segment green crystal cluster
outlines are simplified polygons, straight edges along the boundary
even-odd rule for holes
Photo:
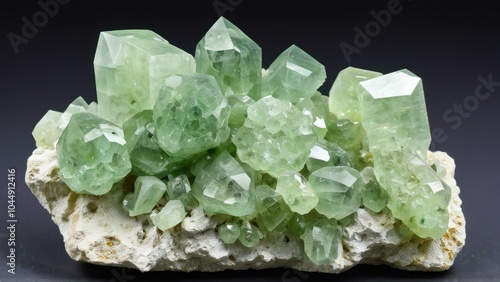
[[[266,237],[293,236],[302,242],[305,255],[317,265],[333,262],[342,253],[342,229],[349,224],[358,209],[389,213],[416,236],[426,239],[442,237],[447,229],[450,189],[441,179],[444,169],[439,163],[428,166],[425,160],[430,141],[430,134],[421,79],[406,69],[386,74],[350,67],[340,71],[327,97],[317,91],[326,79],[325,67],[295,44],[285,50],[266,70],[262,69],[260,47],[227,19],[220,18],[197,45],[194,57],[149,30],[120,30],[101,33],[94,61],[98,102],[89,104],[79,97],[64,112],[48,111],[32,131],[37,146],[57,150],[60,177],[73,192],[100,195],[110,192],[123,194],[123,209],[131,216],[147,216],[161,230],[168,230],[178,225],[191,210],[201,207],[208,216],[217,217],[217,234],[225,244],[240,244],[251,249]]]

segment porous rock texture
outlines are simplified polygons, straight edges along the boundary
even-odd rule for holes
[[[366,209],[361,208],[355,213],[353,221],[343,229],[343,240],[338,259],[326,265],[318,266],[311,262],[305,254],[301,242],[290,235],[285,234],[277,238],[266,238],[254,248],[247,248],[238,243],[226,245],[218,238],[216,228],[217,222],[212,218],[207,218],[202,209],[197,208],[190,212],[181,224],[172,229],[162,232],[153,225],[148,216],[129,217],[121,203],[133,180],[127,178],[116,184],[111,192],[102,196],[83,195],[72,192],[58,177],[58,164],[55,150],[41,148],[37,148],[28,160],[26,176],[26,182],[33,193],[42,205],[50,214],[63,236],[66,250],[72,259],[101,265],[119,266],[138,269],[142,271],[159,271],[163,270],[184,271],[221,271],[227,269],[257,269],[281,267],[305,271],[335,273],[344,271],[358,264],[384,264],[405,270],[440,271],[448,269],[465,243],[465,221],[461,208],[460,191],[454,178],[455,162],[444,152],[429,152],[427,161],[431,164],[437,161],[446,167],[445,181],[451,187],[452,195],[448,209],[450,214],[449,228],[444,236],[437,240],[424,240],[415,236],[405,237],[395,230],[400,221],[395,220],[387,209],[376,214]]]

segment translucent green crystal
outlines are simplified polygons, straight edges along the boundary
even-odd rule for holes
[[[241,160],[257,170],[264,171],[276,177],[288,171],[300,171],[304,166],[311,149],[317,141],[318,137],[312,124],[312,120],[305,115],[289,102],[279,100],[269,96],[261,99],[248,107],[248,117],[242,127],[238,129],[232,140],[237,148],[237,155]]]
[[[277,57],[265,73],[262,79],[262,95],[265,96],[271,95],[275,98],[291,102],[295,104],[302,98],[310,98],[324,82],[326,78],[326,74],[324,66],[297,46],[292,45]]]
[[[359,96],[362,124],[366,132],[368,138],[370,150],[374,153],[381,151],[388,152],[399,150],[401,147],[410,149],[416,152],[421,158],[425,158],[430,144],[431,138],[426,109],[423,89],[421,79],[406,69],[395,72],[360,82],[360,84],[363,90]]]
[[[195,69],[195,62],[193,56],[170,44],[159,35],[149,30],[118,30],[114,31],[101,32],[94,60],[99,115],[119,125],[138,112],[147,109],[152,109],[157,98],[162,81],[171,75],[178,74],[193,73]]]
[[[208,31],[203,38],[197,45],[195,54],[196,62],[196,72],[211,75],[216,79],[223,92],[227,95],[246,95],[254,99],[260,99],[261,77],[262,68],[261,57],[261,48],[238,28],[226,19],[221,16],[216,22]]]
[[[60,136],[62,131],[58,128],[58,124],[59,120],[62,115],[62,113],[55,111],[49,110],[41,119],[35,126],[32,132],[32,134],[36,142],[36,147],[41,147],[54,148],[54,144]]]
[[[101,195],[110,191],[114,183],[124,178],[131,170],[131,165],[122,129],[116,125],[104,119],[89,113],[78,113],[73,115],[69,123],[63,132],[57,144],[57,156],[60,169],[59,174],[61,178],[74,192]]]
[[[257,219],[258,226],[265,231],[279,233],[284,232],[289,221],[293,214],[289,207],[284,202],[281,196],[272,188],[266,185],[259,185],[256,189],[256,197],[258,214]]]
[[[352,67],[348,67],[340,71],[331,88],[329,94],[329,105],[330,111],[334,113],[339,119],[347,119],[353,122],[357,122],[361,121],[359,101],[358,96],[363,91],[360,87],[359,82],[383,75],[381,73]]]
[[[193,193],[195,197],[206,212],[213,214],[217,213],[235,216],[243,216],[251,214],[255,211],[255,199],[253,173],[248,173],[239,162],[226,152],[223,152],[202,169],[195,179],[192,188]]]
[[[423,238],[431,238],[435,239],[440,238],[444,235],[448,227],[449,214],[448,213],[448,206],[451,196],[451,189],[421,158],[409,149],[401,150],[378,156],[375,160],[374,172],[382,188],[386,190],[389,196],[388,206],[394,217],[399,219],[417,235]]]
[[[364,207],[374,212],[380,212],[387,204],[388,199],[387,192],[381,188],[375,176],[373,167],[365,167],[360,173],[365,183],[364,187],[361,190],[361,196]]]
[[[186,210],[191,210],[198,206],[198,202],[194,196],[191,191],[191,186],[188,177],[184,174],[183,174],[169,180],[167,183],[167,193],[170,200],[176,199],[180,200],[183,204]]]
[[[240,236],[241,232],[241,230],[239,226],[235,223],[230,222],[226,222],[224,223],[218,227],[218,235],[221,240],[225,243],[227,244],[231,244],[237,241]]]
[[[241,227],[241,232],[239,238],[238,238],[240,243],[246,247],[250,248],[256,246],[261,240],[264,236],[263,232],[257,227],[251,224],[247,221],[244,221]]]
[[[306,254],[312,262],[318,265],[329,263],[336,259],[339,254],[339,246],[341,249],[341,243],[342,237],[341,230],[336,221],[332,220],[321,219],[313,223],[308,223],[301,238],[304,242],[304,250]]]
[[[360,193],[364,183],[362,178],[359,172],[352,168],[344,166],[339,166],[335,167],[324,167],[313,172],[309,177],[309,182],[312,189],[319,199],[316,209],[318,212],[330,218],[341,219],[355,212],[361,206],[361,200]]]
[[[230,113],[230,108],[227,101],[213,77],[201,74],[173,75],[165,81],[165,85],[160,92],[160,96],[154,107],[153,116],[158,142],[161,148],[173,157],[184,159],[217,146],[227,140],[229,136],[228,120]]]
[[[186,215],[186,212],[183,205],[181,201],[177,200],[170,200],[161,210],[161,211],[156,214],[151,214],[150,217],[154,225],[158,227],[160,230],[164,231],[173,227],[182,222]]]
[[[318,91],[310,98],[302,98],[294,105],[313,121],[312,123],[314,127],[319,138],[322,139],[327,133],[327,122],[334,117],[330,113],[328,107],[328,97],[323,95]]]
[[[349,152],[345,151],[336,144],[327,141],[321,138],[311,149],[310,154],[306,163],[307,168],[309,172],[313,172],[324,167],[331,166],[347,166],[354,167],[356,162],[355,157]]]
[[[340,119],[342,120],[337,120],[327,123],[327,128],[328,130],[325,136],[325,140],[336,144],[342,148],[347,151],[359,153],[359,152],[363,147],[363,141],[366,135],[361,123],[357,122],[353,122],[349,120],[345,119]]]
[[[158,178],[154,176],[139,176],[136,180],[134,184],[134,192],[127,194],[123,201],[123,206],[128,212],[130,216],[135,216],[143,214],[150,213],[155,206],[161,198],[167,189],[165,184]]]
[[[318,203],[318,198],[308,182],[302,175],[298,173],[293,172],[291,173],[285,174],[279,177],[277,183],[276,192],[280,194],[283,198],[285,202],[290,208],[291,210],[300,214],[305,214],[311,211]]]
[[[138,175],[154,175],[160,177],[164,177],[170,172],[178,168],[178,160],[170,156],[161,149],[158,143],[153,122],[153,110],[145,110],[136,114],[127,120],[123,125],[124,136],[127,143],[127,148],[129,152],[133,171]]]

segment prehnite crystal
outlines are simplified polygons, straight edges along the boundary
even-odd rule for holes
[[[167,232],[181,223],[188,212],[203,210],[208,217],[214,217],[218,236],[224,244],[238,244],[250,248],[257,247],[265,237],[292,236],[303,242],[304,254],[317,265],[333,263],[342,253],[342,231],[360,209],[391,215],[400,233],[406,238],[417,236],[423,240],[441,238],[448,229],[450,189],[441,179],[445,174],[439,163],[428,166],[424,160],[431,140],[421,79],[406,69],[386,74],[349,67],[338,74],[327,98],[317,91],[327,77],[324,67],[306,52],[294,45],[285,50],[266,71],[261,68],[261,48],[228,20],[220,18],[197,45],[195,57],[173,46],[154,32],[145,29],[101,32],[94,61],[98,104],[78,98],[62,113],[50,110],[32,130],[37,146],[52,149],[56,143],[60,177],[73,192],[100,195],[110,192],[122,195],[124,212],[132,216],[147,216],[159,229]]]

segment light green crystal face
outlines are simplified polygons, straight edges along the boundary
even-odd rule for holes
[[[122,129],[116,125],[97,116],[89,113],[79,113],[73,115],[69,123],[59,139],[57,145],[57,156],[60,169],[59,174],[61,178],[74,192],[101,195],[110,191],[114,183],[124,178],[131,170],[131,166],[128,152],[125,143],[124,135]]]
[[[379,156],[375,160],[375,164],[374,171],[380,185],[385,189],[389,196],[389,201],[388,206],[391,210],[394,217],[399,219],[417,235],[423,238],[430,238],[437,239],[442,237],[445,233],[448,227],[449,214],[447,209],[451,196],[451,190],[449,186],[437,176],[433,169],[427,165],[424,161],[409,149],[404,149]]]
[[[57,126],[62,113],[55,111],[49,110],[36,125],[32,132],[32,134],[36,142],[36,146],[39,147],[54,148],[54,144],[60,136],[62,131]]]
[[[260,98],[262,69],[261,60],[261,48],[238,28],[222,16],[208,31],[196,47],[196,72],[211,75],[216,79],[225,95],[246,95],[255,99]]]
[[[240,235],[238,239],[240,243],[246,247],[250,248],[256,246],[264,236],[263,232],[257,227],[251,224],[247,221],[244,221],[241,227],[241,230]]]
[[[158,143],[153,122],[153,110],[145,110],[136,114],[127,120],[123,125],[123,129],[127,147],[130,157],[133,170],[136,175],[154,175],[159,177],[163,177],[178,167],[178,160],[170,156],[161,149]]]
[[[361,200],[360,193],[364,183],[358,171],[349,167],[343,166],[338,166],[336,167],[324,167],[313,172],[309,177],[309,182],[314,192],[317,196],[319,200],[316,210],[329,218],[341,219],[355,212],[361,206]]]
[[[302,98],[310,98],[324,82],[326,78],[326,74],[324,66],[297,46],[293,45],[281,54],[271,65],[263,77],[262,82],[262,92],[263,96],[271,95],[275,98],[291,102],[295,104]]]
[[[217,146],[227,140],[229,136],[228,120],[230,113],[230,108],[227,101],[213,77],[201,74],[191,74],[187,75],[172,76],[167,79],[154,108],[153,116],[158,142],[161,148],[173,157],[184,159]]]
[[[191,55],[170,44],[159,35],[149,30],[119,30],[113,31],[101,32],[94,60],[94,68],[95,72],[99,115],[119,125],[141,110],[152,109],[157,98],[162,81],[171,75],[178,74],[193,73],[195,69],[195,61]]]
[[[290,174],[285,174],[279,177],[277,183],[276,192],[280,194],[283,198],[285,202],[290,208],[293,211],[302,215],[307,213],[311,211],[318,203],[318,198],[308,182],[301,174],[297,173],[288,173]]]
[[[340,228],[335,221],[322,219],[313,223],[309,223],[305,229],[304,233],[301,237],[304,242],[304,249],[306,254],[312,262],[318,265],[326,264],[331,262],[337,258],[339,254],[339,249],[342,237]]]
[[[364,207],[374,212],[380,212],[387,204],[388,199],[386,191],[380,187],[379,183],[377,182],[373,167],[365,167],[360,173],[363,178],[365,184],[361,191],[361,196]]]
[[[150,213],[155,206],[161,198],[167,189],[165,184],[158,178],[154,176],[139,176],[136,180],[134,186],[134,192],[127,194],[125,198],[122,203],[124,208],[129,212],[129,216],[135,216]]]
[[[163,231],[172,228],[178,224],[182,222],[186,215],[186,212],[183,205],[181,201],[177,200],[169,200],[159,213],[155,214],[151,214],[150,218],[153,222],[153,224]]]
[[[348,119],[353,122],[360,122],[361,120],[358,96],[363,91],[360,87],[359,82],[383,75],[381,73],[352,67],[348,67],[340,71],[335,80],[329,93],[329,105],[330,111],[334,113],[339,119]]]
[[[62,131],[64,130],[70,121],[72,115],[77,113],[88,112],[89,105],[87,103],[82,97],[79,97],[73,101],[66,109],[63,113],[59,120],[58,125],[59,129]]]
[[[167,193],[170,200],[176,199],[180,200],[183,204],[186,210],[190,211],[198,206],[198,201],[194,197],[191,191],[191,186],[188,177],[184,174],[183,174],[169,180],[167,183]]]
[[[424,94],[421,79],[407,70],[402,70],[360,82],[360,84],[363,89],[359,97],[362,121],[362,125],[366,132],[368,137],[370,150],[375,153],[380,151],[389,152],[398,150],[402,147],[414,150],[421,158],[425,158],[431,139],[425,104]]]
[[[196,178],[192,187],[194,195],[205,211],[212,214],[217,213],[225,214],[235,216],[243,216],[251,214],[255,211],[255,199],[253,174],[246,171],[236,159],[235,160],[228,152],[223,152],[218,156],[209,164],[203,168]]]
[[[238,129],[232,140],[236,146],[238,156],[241,160],[257,170],[265,171],[275,177],[277,177],[287,171],[298,171],[302,169],[310,153],[310,149],[314,146],[318,138],[312,125],[312,121],[289,102],[279,100],[269,96],[261,99],[248,107],[248,117],[242,127]]]
[[[328,108],[328,97],[323,95],[318,91],[310,98],[301,98],[295,105],[296,107],[312,120],[313,125],[317,134],[320,139],[324,138],[327,133],[327,125],[333,117]]]

